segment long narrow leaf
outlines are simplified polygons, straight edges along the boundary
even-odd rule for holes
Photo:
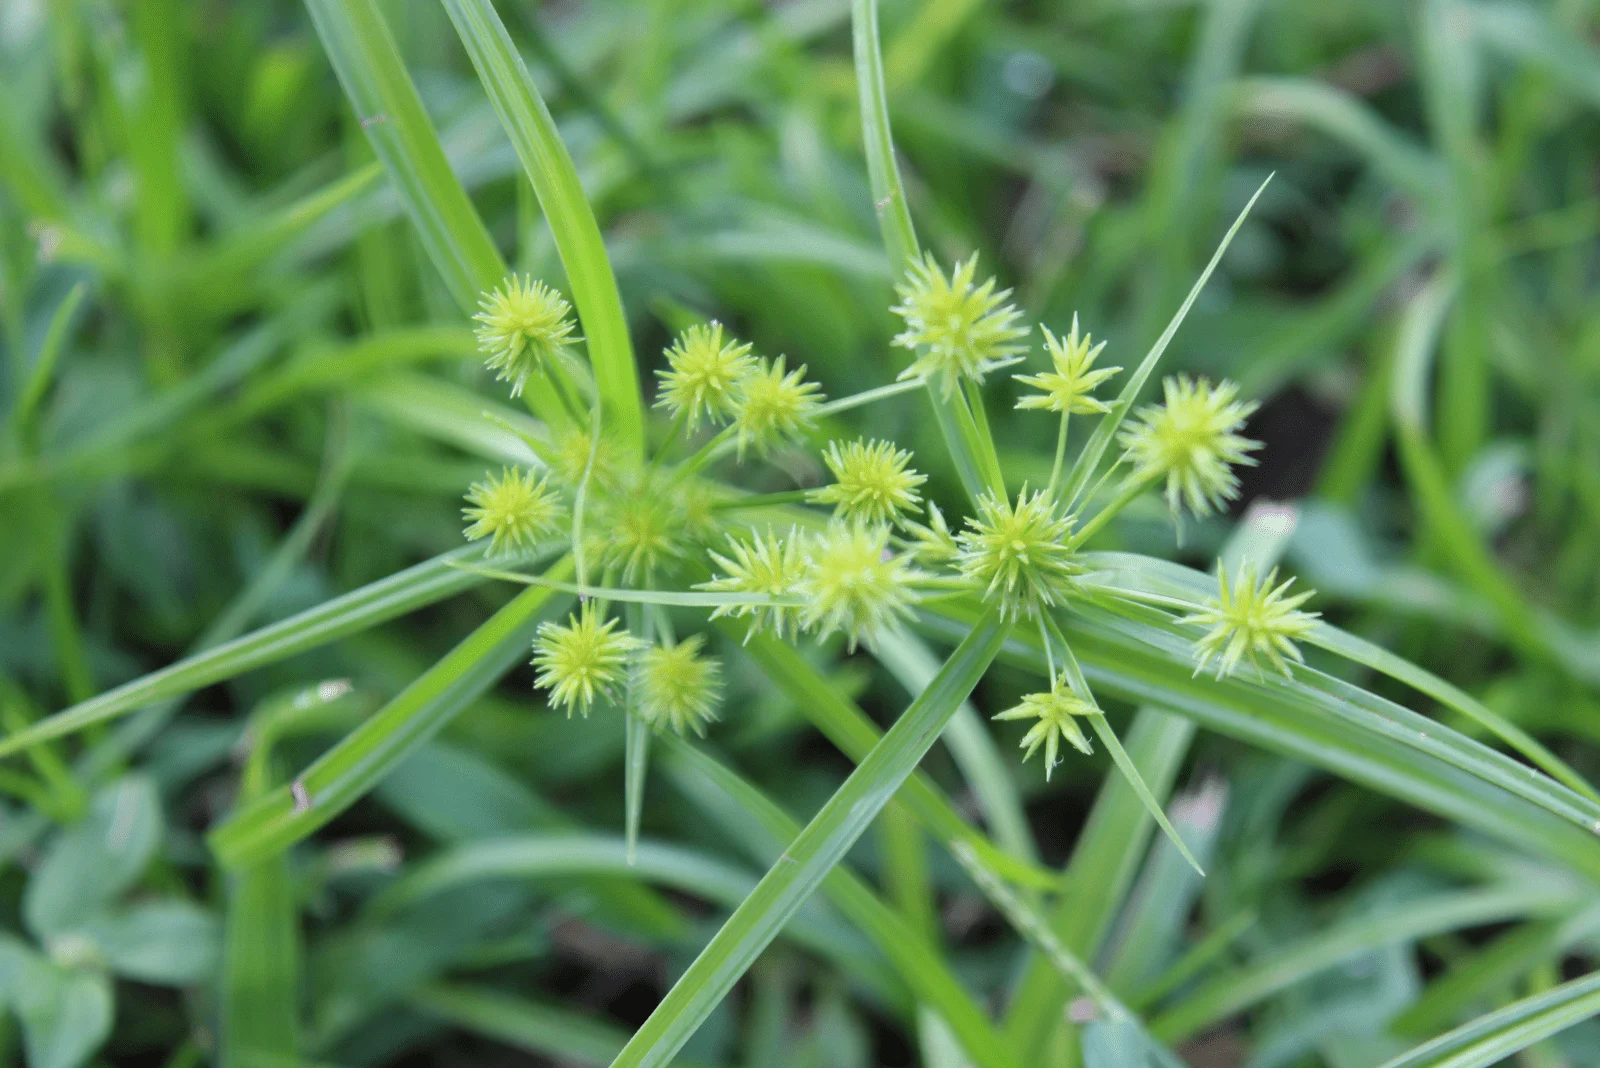
[[[626,318],[599,227],[584,193],[575,168],[545,104],[489,0],[444,0],[444,5],[531,182],[549,224],[570,283],[604,408],[606,432],[626,454],[643,455],[644,423],[639,384]]]
[[[918,697],[819,812],[669,992],[613,1064],[619,1066],[665,1066],[756,959],[759,954],[844,855],[911,773],[999,651],[1010,629],[992,611],[979,620],[926,691]]]

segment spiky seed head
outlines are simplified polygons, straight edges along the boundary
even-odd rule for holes
[[[463,509],[463,516],[470,521],[464,532],[466,539],[473,541],[490,537],[489,554],[494,555],[532,547],[559,528],[564,512],[560,497],[551,487],[548,475],[538,477],[517,467],[507,466],[498,477],[491,472],[484,480],[473,484],[466,495],[467,507]]]
[[[1303,639],[1313,630],[1321,613],[1298,610],[1315,592],[1309,590],[1290,595],[1293,577],[1276,586],[1277,568],[1259,582],[1254,564],[1246,563],[1232,584],[1220,562],[1218,568],[1218,595],[1202,610],[1181,618],[1178,622],[1211,628],[1195,644],[1197,675],[1215,659],[1217,679],[1233,674],[1244,660],[1261,676],[1257,655],[1264,655],[1276,670],[1288,677],[1291,673],[1288,659],[1303,664],[1303,658],[1295,642]]]
[[[545,455],[553,475],[561,485],[570,492],[575,492],[588,469],[590,487],[605,487],[614,484],[619,466],[615,445],[602,433],[597,447],[593,446],[594,439],[588,432],[574,428],[563,432],[552,441]],[[591,451],[594,459],[591,465]]]
[[[761,452],[784,439],[795,437],[810,425],[821,401],[820,386],[804,380],[805,364],[785,373],[785,357],[779,356],[775,362],[760,360],[756,369],[744,378],[737,389],[733,423],[737,430],[738,453],[742,458],[747,447],[753,445]]]
[[[956,564],[965,578],[983,588],[986,599],[998,599],[1003,617],[1014,619],[1055,604],[1065,589],[1085,570],[1067,544],[1074,526],[1072,517],[1061,513],[1052,495],[1046,492],[1028,493],[1025,486],[1014,504],[990,493],[977,501],[978,515],[966,520],[969,529],[957,536],[960,552]]]
[[[497,372],[497,379],[511,382],[511,397],[520,396],[529,377],[550,363],[566,357],[569,346],[580,338],[573,336],[574,324],[570,317],[570,304],[555,291],[540,281],[513,274],[480,300],[480,310],[473,318],[480,324],[474,332],[487,367]]]
[[[1058,760],[1060,744],[1063,739],[1084,755],[1092,754],[1092,745],[1077,719],[1100,713],[1098,706],[1073,694],[1068,687],[1064,676],[1058,676],[1052,680],[1049,692],[1029,694],[1023,697],[1019,704],[994,716],[994,720],[1037,720],[1020,741],[1020,747],[1025,750],[1024,761],[1028,760],[1043,746],[1045,750],[1046,774],[1047,781]]]
[[[889,551],[889,529],[835,521],[811,537],[807,547],[809,567],[797,590],[805,604],[801,611],[802,627],[817,631],[819,639],[837,631],[845,633],[851,651],[861,640],[873,646],[878,635],[909,617],[918,598],[913,584],[923,577],[905,558]]]
[[[1075,312],[1070,335],[1058,339],[1047,327],[1040,326],[1052,364],[1052,370],[1036,375],[1014,375],[1014,380],[1042,391],[1021,397],[1016,404],[1017,409],[1045,409],[1064,414],[1072,413],[1091,414],[1109,412],[1109,406],[1092,396],[1093,391],[1107,379],[1123,369],[1119,367],[1093,369],[1093,364],[1105,346],[1105,342],[1094,344],[1090,335],[1079,335],[1079,318]]]
[[[896,523],[907,513],[920,511],[921,496],[917,491],[927,477],[908,467],[912,455],[888,442],[856,440],[841,446],[837,441],[829,443],[823,458],[836,480],[834,484],[811,492],[807,498],[814,503],[834,504],[836,516],[869,523]]]
[[[626,678],[628,662],[641,643],[629,633],[615,630],[619,621],[615,618],[603,620],[594,603],[589,601],[563,625],[546,622],[539,627],[534,643],[533,665],[540,670],[535,682],[538,687],[549,690],[549,700],[552,705],[565,707],[568,717],[575,710],[586,716],[597,695],[613,696],[616,686]]]
[[[960,547],[936,504],[928,501],[929,522],[925,524],[908,521],[903,524],[912,541],[910,552],[920,562],[931,564],[944,564],[954,560],[960,555]]]
[[[729,534],[729,556],[711,552],[710,557],[723,574],[699,584],[695,588],[713,592],[753,595],[757,597],[793,597],[808,569],[800,535],[793,528],[786,537],[778,537],[770,528],[764,533],[754,532],[747,542]],[[749,635],[769,630],[780,639],[788,632],[791,637],[797,632],[799,610],[795,606],[776,604],[737,604],[718,606],[712,613],[713,619],[723,616],[750,617]]]
[[[592,511],[585,517],[585,541],[604,569],[615,569],[629,586],[652,578],[663,569],[687,557],[697,541],[695,523],[703,518],[691,512],[691,506],[708,510],[704,489],[657,469],[633,467],[618,474],[615,484],[594,495]]]
[[[673,645],[653,645],[636,657],[632,679],[638,714],[658,732],[670,726],[680,737],[690,732],[703,736],[708,722],[716,719],[721,690],[721,667],[716,659],[699,655],[704,640],[699,634]]]
[[[690,433],[696,429],[702,414],[715,422],[734,412],[737,386],[757,367],[749,344],[723,339],[723,326],[714,321],[688,327],[666,352],[669,369],[655,372],[662,381],[657,405],[668,408],[675,416],[685,414]]]
[[[1248,454],[1262,446],[1238,433],[1257,406],[1256,402],[1237,400],[1238,385],[1225,381],[1213,386],[1205,379],[1180,375],[1163,380],[1164,404],[1145,406],[1122,432],[1120,439],[1133,466],[1132,477],[1141,481],[1165,478],[1165,495],[1170,509],[1176,514],[1182,504],[1196,517],[1207,516],[1238,496],[1239,482],[1231,466],[1256,464]]]
[[[995,363],[1024,350],[1018,343],[1028,332],[1016,324],[1021,313],[1005,301],[1011,290],[996,291],[996,282],[992,277],[980,284],[975,283],[976,252],[945,276],[930,253],[911,263],[903,280],[895,287],[901,301],[891,309],[905,322],[905,330],[892,339],[895,345],[923,352],[900,377],[936,376],[948,396],[960,378],[970,378],[980,383]]]

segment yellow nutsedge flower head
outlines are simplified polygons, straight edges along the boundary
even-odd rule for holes
[[[799,535],[792,528],[787,538],[779,538],[769,529],[765,535],[756,532],[747,543],[729,535],[730,557],[711,551],[711,559],[724,574],[695,587],[706,591],[776,597],[792,597],[808,570]],[[750,617],[750,635],[769,629],[779,638],[797,632],[798,610],[795,606],[739,604],[718,606],[712,614],[713,619],[723,616]]]
[[[1108,412],[1110,407],[1092,396],[1094,389],[1123,368],[1117,367],[1091,369],[1106,343],[1094,344],[1087,333],[1080,338],[1078,317],[1075,312],[1070,335],[1061,340],[1041,325],[1053,370],[1037,375],[1014,375],[1014,380],[1038,389],[1043,393],[1022,396],[1015,405],[1019,409],[1045,409],[1064,414],[1072,413],[1091,414]]]
[[[860,640],[872,645],[879,634],[911,616],[917,596],[912,584],[924,577],[910,566],[906,558],[888,551],[889,529],[836,521],[812,538],[808,546],[809,568],[797,591],[805,602],[801,620],[803,627],[817,630],[820,639],[838,630],[846,634],[852,652]]]
[[[680,737],[690,731],[703,736],[707,722],[716,719],[721,690],[721,669],[718,660],[699,656],[704,639],[697,634],[675,645],[650,647],[638,656],[633,671],[633,689],[639,715],[659,732],[669,725]]]
[[[1165,493],[1169,507],[1175,514],[1182,503],[1196,517],[1204,517],[1238,495],[1238,480],[1231,468],[1235,464],[1255,465],[1248,453],[1262,446],[1238,433],[1258,404],[1237,399],[1238,385],[1226,381],[1213,386],[1206,380],[1180,375],[1163,381],[1164,404],[1144,407],[1120,436],[1134,469],[1133,477],[1140,480],[1166,477]]]
[[[987,494],[978,501],[978,516],[965,521],[970,528],[958,536],[960,551],[956,564],[966,579],[985,588],[985,597],[998,597],[1003,617],[1010,618],[1034,614],[1040,607],[1053,605],[1064,588],[1085,569],[1067,544],[1074,526],[1072,517],[1060,514],[1051,495],[1045,492],[1028,493],[1025,487],[1014,505],[1002,498]]]
[[[921,498],[916,489],[926,481],[926,477],[907,466],[912,457],[910,452],[898,449],[890,442],[857,440],[840,447],[838,442],[830,442],[823,458],[837,480],[834,484],[811,492],[807,498],[814,503],[836,505],[835,515],[872,523],[898,522],[904,513],[920,511]]]
[[[588,602],[563,625],[545,623],[540,626],[534,644],[533,666],[540,669],[535,681],[538,687],[548,689],[550,704],[565,707],[569,718],[575,709],[586,716],[597,694],[611,696],[615,688],[625,677],[628,660],[641,643],[626,631],[614,631],[619,621],[614,618],[602,622],[594,603]]]
[[[669,408],[674,415],[687,413],[687,428],[692,432],[698,425],[702,412],[714,421],[734,412],[736,387],[755,369],[756,361],[750,354],[750,344],[723,340],[721,323],[713,322],[694,325],[684,331],[666,353],[670,369],[656,372],[661,381],[661,392],[656,405]]]
[[[1018,705],[994,716],[994,720],[1037,720],[1020,741],[1020,747],[1026,750],[1023,760],[1029,760],[1042,745],[1045,751],[1047,781],[1058,760],[1060,743],[1063,739],[1084,755],[1092,754],[1092,745],[1078,721],[1078,717],[1100,714],[1097,706],[1074,695],[1067,687],[1064,676],[1058,676],[1052,680],[1050,692],[1025,695]]]
[[[1196,643],[1197,676],[1215,658],[1217,679],[1233,673],[1244,659],[1261,675],[1256,656],[1261,653],[1285,677],[1292,673],[1286,657],[1303,664],[1303,657],[1294,642],[1305,638],[1313,629],[1321,613],[1300,611],[1298,607],[1313,596],[1314,590],[1288,595],[1293,578],[1275,586],[1276,567],[1259,583],[1254,564],[1245,564],[1236,582],[1230,584],[1225,570],[1218,564],[1218,595],[1205,609],[1181,618],[1178,622],[1211,627]]]
[[[1016,325],[1021,313],[1005,302],[1011,290],[996,291],[994,278],[975,285],[976,254],[957,264],[947,279],[930,253],[911,263],[904,280],[895,286],[901,302],[890,309],[904,320],[906,329],[892,340],[895,345],[911,349],[926,349],[900,378],[937,375],[947,396],[961,377],[968,377],[980,382],[995,363],[1023,350],[1017,343],[1028,331]]]
[[[495,554],[532,547],[543,537],[556,531],[564,515],[560,497],[550,488],[548,476],[536,478],[533,473],[507,466],[498,477],[491,473],[485,480],[473,484],[465,497],[469,507],[463,509],[464,518],[471,521],[463,533],[468,540],[476,541],[488,536],[491,540],[488,553]]]
[[[757,368],[743,379],[737,392],[734,421],[738,436],[738,451],[741,459],[747,446],[753,443],[759,449],[765,449],[783,438],[796,436],[810,424],[821,401],[820,388],[816,383],[804,381],[805,365],[785,374],[785,357],[781,356],[774,362],[760,361]]]
[[[585,516],[586,543],[591,543],[603,569],[616,568],[629,586],[651,578],[661,569],[686,557],[696,539],[690,505],[704,506],[709,511],[703,487],[689,485],[655,469],[632,468],[617,478],[615,485],[594,496],[592,512]]]
[[[926,525],[908,521],[903,525],[913,541],[910,551],[920,561],[928,563],[947,563],[959,557],[960,548],[956,538],[949,529],[943,516],[937,505],[929,501],[929,521]]]
[[[554,440],[548,448],[547,460],[553,475],[562,486],[574,492],[583,479],[585,470],[590,468],[590,459],[593,439],[588,432],[571,428]],[[593,461],[589,485],[602,487],[612,485],[617,476],[618,458],[614,444],[602,434],[598,447],[593,449]]]
[[[480,310],[473,318],[480,324],[475,333],[487,367],[498,372],[497,379],[511,382],[511,396],[519,396],[529,378],[547,364],[564,357],[570,344],[581,339],[571,336],[575,325],[569,317],[570,305],[557,292],[540,281],[514,275],[480,300]]]

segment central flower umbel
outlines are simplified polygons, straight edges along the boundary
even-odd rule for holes
[[[916,596],[913,585],[922,575],[911,567],[905,558],[888,551],[889,528],[837,522],[814,536],[808,546],[809,568],[796,591],[806,603],[801,610],[803,627],[817,630],[819,638],[838,630],[845,633],[852,651],[860,640],[872,645],[880,632],[892,628],[911,615]]]
[[[989,494],[978,501],[978,516],[965,521],[970,528],[957,536],[960,549],[956,564],[965,578],[984,587],[986,598],[998,598],[1003,617],[1013,619],[1055,604],[1061,594],[1085,569],[1067,544],[1073,528],[1073,518],[1059,513],[1052,495],[1045,492],[1028,493],[1025,487],[1014,506],[1004,499]]]

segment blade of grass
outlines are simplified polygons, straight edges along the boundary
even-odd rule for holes
[[[842,863],[823,880],[822,891],[841,913],[877,945],[921,1004],[934,1008],[962,1045],[970,1062],[982,1068],[1007,1068],[1015,1062],[993,1025],[952,973],[925,934],[889,908],[858,876]],[[679,790],[710,818],[767,864],[780,857],[800,833],[800,825],[751,783],[689,743],[674,739],[667,742],[666,770]]]
[[[560,880],[577,875],[632,878],[660,884],[735,909],[755,889],[756,881],[747,871],[712,856],[671,844],[646,840],[633,847],[614,835],[564,833],[547,835],[523,835],[475,840],[437,854],[388,886],[369,903],[367,917],[376,923],[435,895],[478,881],[512,879]],[[861,942],[829,912],[811,908],[792,917],[784,932],[792,941],[826,957],[887,1001],[904,1001],[896,980]]]
[[[482,986],[448,983],[430,985],[408,995],[407,1003],[430,1017],[521,1050],[558,1060],[603,1068],[622,1049],[627,1037],[624,1031],[608,1023],[555,1006],[542,1004]],[[679,1068],[695,1068],[696,1063],[679,1058],[674,1064]]]
[[[481,547],[465,547],[440,556],[217,647],[199,653],[57,713],[0,740],[0,757],[9,756],[46,740],[72,733],[165,699],[177,697],[361,631],[481,584],[483,578],[450,565],[456,561],[481,557]]]
[[[900,280],[920,251],[895,157],[886,94],[876,0],[852,0],[853,51],[869,183],[889,261],[891,279]],[[1006,496],[1001,469],[991,437],[980,432],[966,403],[958,394],[946,399],[937,385],[930,381],[926,388],[942,436],[963,485],[974,503],[987,492]]]
[[[930,686],[909,707],[801,833],[679,980],[613,1063],[618,1068],[665,1065],[709,1015],[787,921],[841,859],[914,770],[955,711],[977,683],[1004,642],[1010,628],[991,611],[976,623]]]
[[[1275,993],[1366,950],[1397,943],[1411,942],[1439,933],[1502,922],[1511,919],[1569,911],[1579,898],[1573,889],[1522,884],[1446,892],[1376,913],[1364,912],[1293,945],[1273,949],[1264,959],[1219,974],[1187,994],[1176,1006],[1152,1020],[1151,1030],[1166,1041],[1179,1041],[1256,1004]]]
[[[462,312],[472,315],[482,294],[498,286],[509,270],[446,157],[436,131],[407,72],[385,20],[374,0],[305,0],[319,36],[371,146],[386,171],[430,258]],[[551,391],[535,387],[524,393],[540,418],[554,426],[569,425],[570,418]]]
[[[386,22],[374,0],[306,0],[316,31],[373,149],[400,194],[402,203],[431,258],[463,312],[474,310],[481,293],[498,285],[508,269],[446,159],[433,125],[407,73]]]
[[[224,868],[233,869],[272,856],[310,835],[364,795],[384,774],[496,682],[522,656],[554,594],[534,586],[517,596],[379,711],[311,765],[290,786],[281,787],[234,814],[208,834],[208,844]],[[570,557],[551,567],[558,575],[570,572]]]
[[[444,5],[537,194],[570,283],[604,409],[606,432],[627,455],[644,456],[644,418],[639,383],[626,318],[598,224],[586,198],[574,165],[543,100],[489,0],[444,0]]]
[[[1483,1068],[1500,1063],[1532,1045],[1600,1013],[1600,973],[1591,973],[1483,1016],[1387,1062],[1380,1068]]]
[[[725,633],[743,640],[743,650],[759,665],[768,680],[777,685],[830,741],[855,762],[861,762],[884,736],[867,715],[793,648],[766,635],[751,635],[738,621],[718,620]],[[928,777],[918,772],[905,783],[903,800],[941,842],[965,841],[972,845],[984,862],[1008,879],[1036,889],[1054,889],[1055,875],[1000,850],[958,813],[954,806]],[[926,686],[918,689],[917,696],[926,691]]]
[[[70,290],[53,315],[37,355],[18,396],[11,414],[11,428],[20,451],[31,451],[35,442],[35,415],[54,376],[55,367],[64,348],[73,318],[86,293],[86,284],[80,281]]]
[[[1271,180],[1270,176],[1252,196],[1224,236],[1210,260],[1165,329],[1135,370],[1126,380],[1109,413],[1101,417],[1084,449],[1074,461],[1062,493],[1062,499],[1073,503],[1086,490],[1115,434],[1163,354],[1255,204]]]

